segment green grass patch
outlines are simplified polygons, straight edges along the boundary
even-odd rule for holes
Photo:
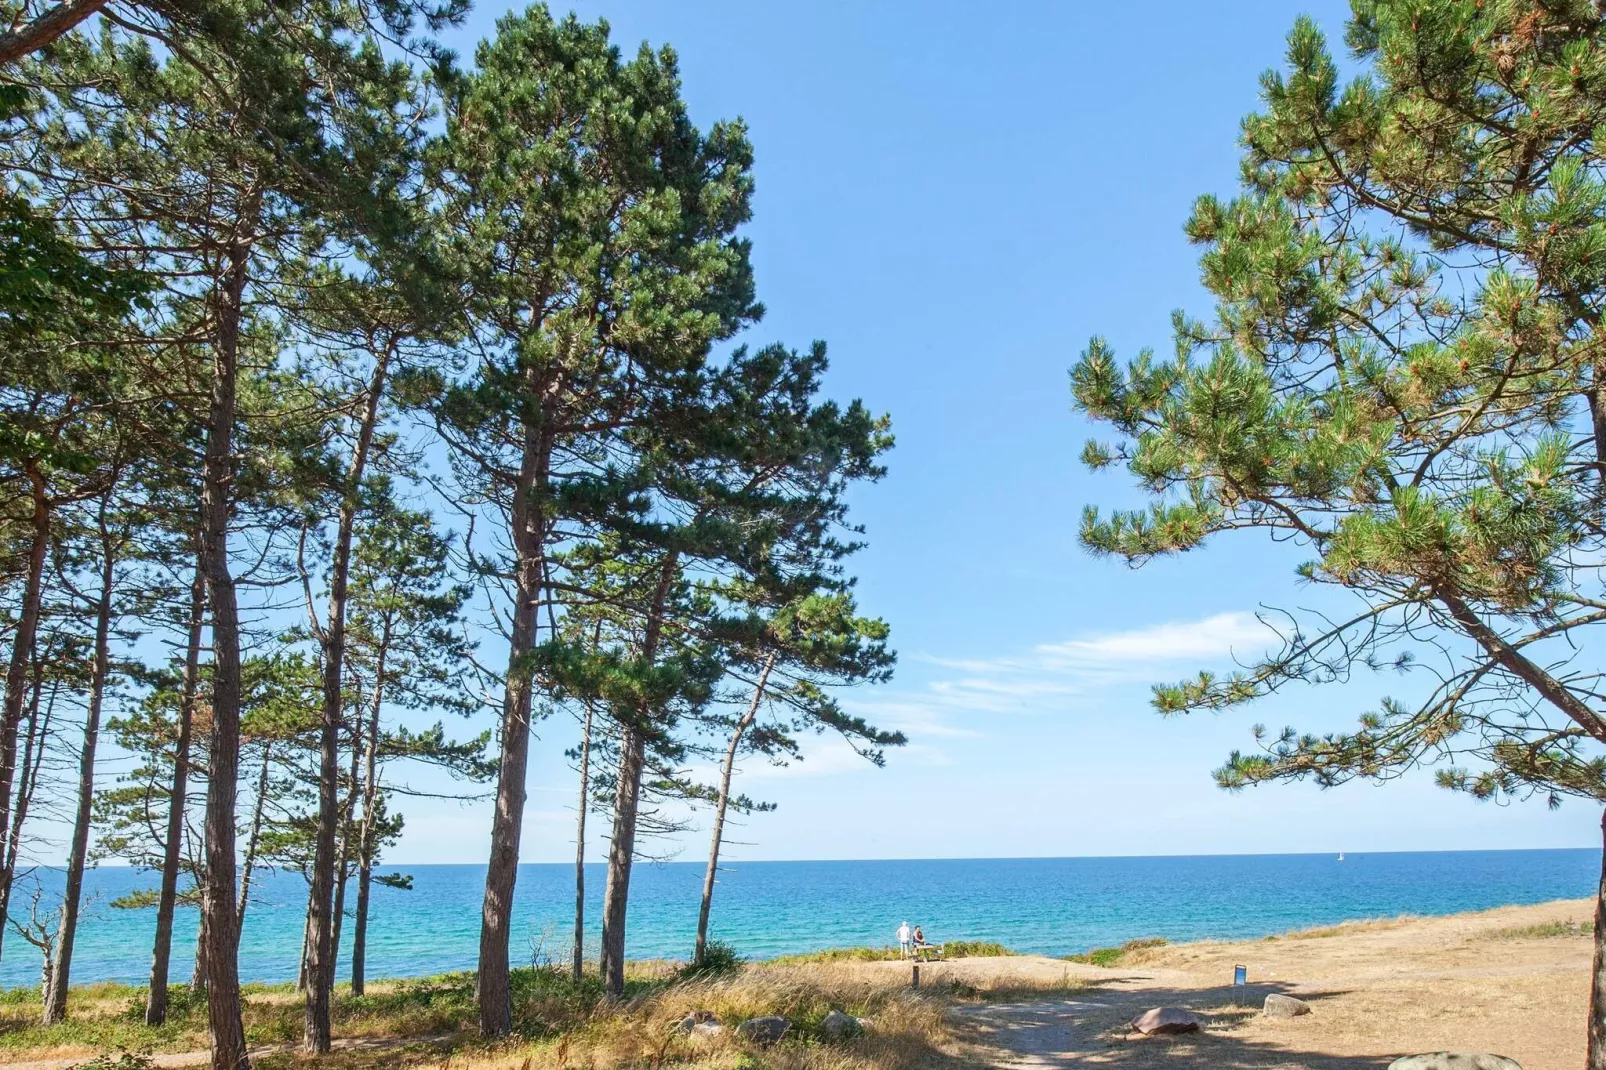
[[[1594,932],[1593,922],[1566,922],[1558,921],[1499,929],[1486,934],[1486,939],[1499,940],[1573,938],[1592,937]]]
[[[771,965],[789,965],[881,961],[894,961],[904,958],[898,947],[862,947],[834,948],[813,952],[781,956],[767,961]],[[990,941],[949,941],[942,945],[944,959],[1013,956],[1018,953],[999,943]]]
[[[1168,943],[1167,939],[1155,937],[1130,940],[1123,944],[1115,947],[1096,948],[1084,953],[1065,956],[1068,961],[1104,967],[1112,967],[1120,964],[1132,953],[1164,946]]]

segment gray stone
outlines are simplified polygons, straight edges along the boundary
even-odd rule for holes
[[[859,1020],[833,1008],[821,1022],[821,1030],[825,1035],[834,1039],[841,1039],[857,1035],[863,1028]]]
[[[698,1031],[697,1026],[710,1025],[718,1026],[717,1017],[709,1010],[697,1010],[687,1015],[676,1024],[675,1030],[683,1035],[691,1035]]]
[[[789,1020],[778,1016],[765,1016],[744,1021],[737,1028],[737,1036],[761,1044],[772,1044],[781,1040],[790,1028],[791,1024]]]
[[[1394,1060],[1388,1070],[1523,1070],[1516,1061],[1503,1056],[1485,1053],[1449,1052],[1438,1052],[1407,1056]]]
[[[1262,1013],[1265,1017],[1285,1019],[1310,1014],[1312,1009],[1305,1001],[1286,995],[1274,993],[1265,997]]]
[[[706,1021],[697,1023],[692,1027],[691,1034],[694,1038],[703,1039],[711,1039],[723,1035],[725,1027],[716,1021]]]
[[[1165,1007],[1151,1009],[1136,1017],[1130,1023],[1131,1029],[1145,1035],[1171,1035],[1198,1031],[1201,1026],[1200,1019],[1191,1012],[1181,1008]]]

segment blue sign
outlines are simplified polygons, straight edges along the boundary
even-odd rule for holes
[[[1242,986],[1246,984],[1246,979],[1247,971],[1245,965],[1236,965],[1234,969],[1234,985],[1238,986]]]

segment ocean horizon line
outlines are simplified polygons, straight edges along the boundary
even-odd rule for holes
[[[1504,847],[1480,848],[1415,848],[1359,849],[1347,847],[1316,851],[1280,852],[1210,852],[1133,854],[891,856],[840,858],[805,858],[721,859],[720,868],[747,865],[890,863],[1091,861],[1161,859],[1232,859],[1319,858],[1343,854],[1347,859],[1391,855],[1580,852],[1600,853],[1597,844],[1578,846]],[[485,861],[464,861],[456,862],[387,860],[377,864],[376,869],[439,867],[484,867]],[[704,859],[639,860],[637,865],[657,867],[684,866],[707,867]],[[520,861],[519,867],[561,867],[572,870],[575,861],[570,859],[554,861]],[[144,868],[118,860],[98,864],[92,868],[104,870],[139,870]],[[62,870],[63,866],[54,862],[34,864],[33,869]],[[586,861],[586,867],[607,865],[599,858]]]

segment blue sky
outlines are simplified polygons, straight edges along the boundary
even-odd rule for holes
[[[621,46],[672,43],[680,57],[686,98],[698,124],[741,115],[756,146],[757,216],[750,229],[766,318],[748,340],[830,343],[830,391],[891,413],[898,440],[887,481],[858,495],[855,511],[871,542],[857,563],[863,607],[890,620],[901,659],[896,682],[855,697],[854,708],[912,736],[880,771],[824,740],[792,769],[747,768],[740,787],[780,805],[737,830],[731,858],[907,857],[1384,850],[1590,845],[1598,817],[1588,805],[1491,807],[1440,791],[1422,774],[1385,787],[1269,787],[1234,796],[1217,791],[1208,774],[1234,747],[1248,746],[1251,723],[1341,728],[1381,695],[1410,687],[1394,678],[1288,692],[1250,712],[1164,721],[1148,707],[1148,685],[1257,652],[1256,607],[1311,604],[1291,572],[1300,554],[1250,534],[1138,570],[1085,554],[1074,537],[1083,504],[1130,500],[1123,475],[1086,473],[1075,458],[1092,429],[1070,411],[1066,371],[1091,334],[1106,334],[1122,353],[1167,344],[1171,310],[1209,311],[1181,227],[1194,196],[1235,188],[1238,120],[1255,106],[1259,72],[1280,62],[1284,33],[1303,10],[1341,40],[1343,4],[1162,5],[669,2],[614,0],[577,6],[583,18],[607,17]],[[548,722],[533,757],[524,856],[532,861],[572,858],[573,778],[561,754],[574,733],[567,723]],[[484,805],[411,813],[400,861],[484,861]],[[504,8],[486,3],[453,42],[466,56]],[[689,838],[683,858],[701,857],[701,834]]]

